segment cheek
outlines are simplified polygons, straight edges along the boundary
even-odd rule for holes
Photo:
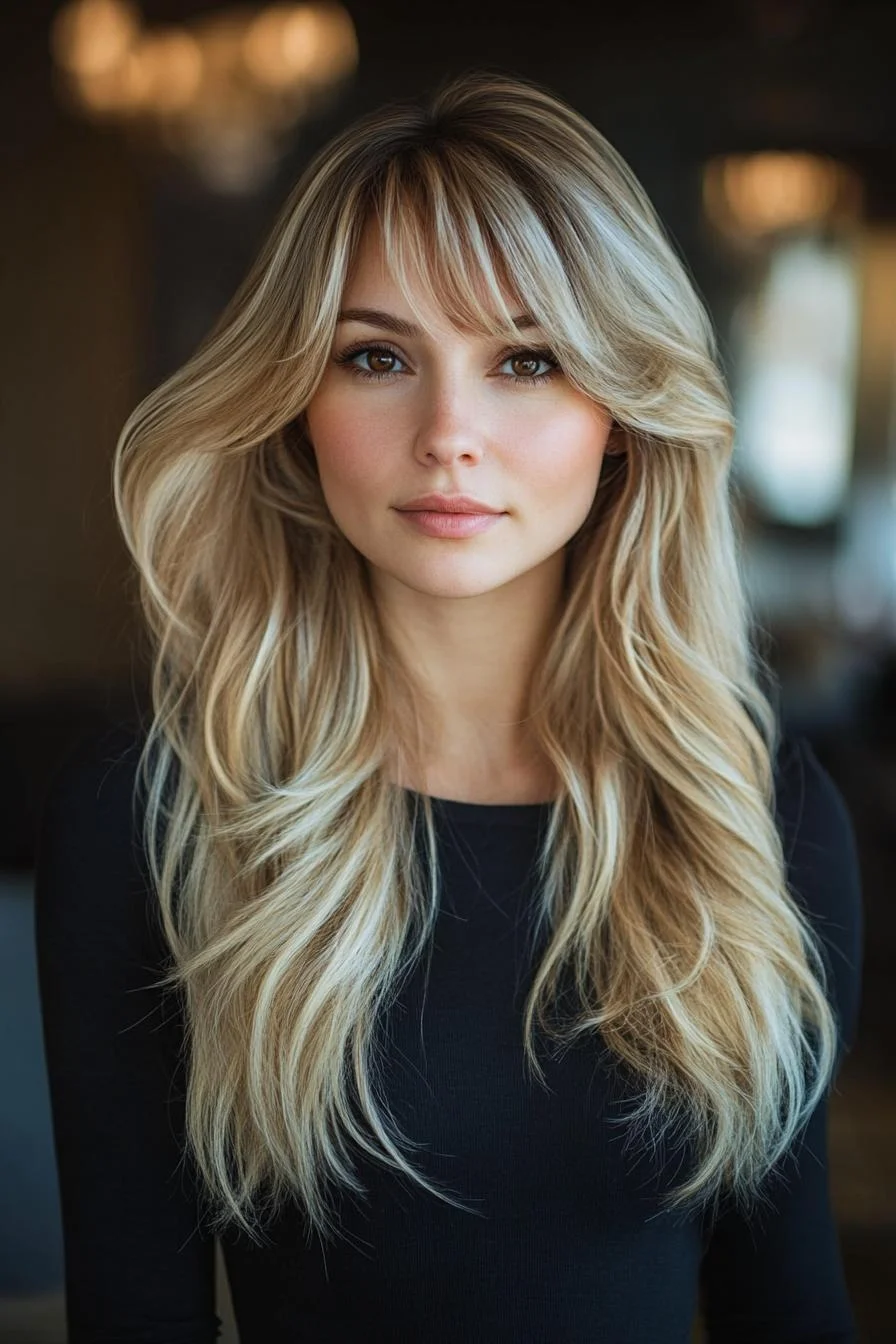
[[[590,405],[561,403],[537,408],[527,416],[519,416],[513,432],[507,434],[506,442],[512,446],[512,457],[517,473],[525,476],[539,492],[550,498],[569,499],[571,495],[592,495],[596,487],[612,418]]]
[[[370,417],[342,401],[323,397],[309,404],[306,413],[306,422],[324,488],[340,492],[375,482],[377,475],[377,466],[384,462],[383,454],[377,450],[375,432],[371,433]]]

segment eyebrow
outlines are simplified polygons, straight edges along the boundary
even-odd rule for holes
[[[339,312],[336,322],[356,321],[383,328],[411,339],[421,336],[421,329],[416,325],[385,311],[368,308],[349,308]],[[532,327],[536,327],[540,324],[530,314],[522,313],[512,318],[513,324],[520,330]]]

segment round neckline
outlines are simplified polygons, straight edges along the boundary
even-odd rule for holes
[[[530,824],[546,814],[553,805],[553,800],[530,803],[478,803],[429,795],[435,811],[450,820],[463,823],[488,825],[498,823]],[[406,789],[405,792],[415,799],[425,796],[414,789]]]

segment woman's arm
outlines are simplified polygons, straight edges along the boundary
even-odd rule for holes
[[[828,1167],[828,1099],[823,1097],[766,1190],[773,1207],[762,1207],[747,1221],[732,1209],[722,1213],[712,1228],[702,1265],[701,1281],[703,1316],[710,1344],[856,1344],[856,1328],[846,1286],[836,1225],[830,1198]],[[779,786],[779,809],[791,887],[822,937],[829,970],[829,989],[840,1023],[840,1056],[853,1045],[859,1008],[864,926],[859,865],[853,826],[841,794],[805,739],[799,738],[783,766]]]
[[[138,748],[134,739],[117,730],[71,754],[54,779],[44,805],[37,858],[35,924],[41,1006],[62,1211],[66,1275],[66,1309],[70,1344],[212,1344],[221,1325],[214,1311],[214,1239],[199,1232],[197,1204],[181,1161],[183,1124],[182,1021],[170,998],[147,986],[163,971],[164,943],[150,917],[150,895],[131,802]]]

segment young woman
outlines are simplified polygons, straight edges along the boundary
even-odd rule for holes
[[[768,694],[741,578],[729,480],[733,423],[706,313],[634,174],[589,122],[539,85],[477,72],[449,81],[422,105],[390,104],[339,134],[309,165],[247,279],[200,350],[132,413],[117,445],[115,495],[153,639],[153,720],[132,738],[119,731],[70,757],[47,800],[37,883],[39,965],[64,1221],[68,1318],[73,1342],[214,1340],[214,1236],[220,1237],[242,1344],[480,1341],[495,1344],[686,1344],[699,1310],[711,1341],[849,1341],[855,1336],[827,1185],[826,1097],[856,1027],[862,918],[853,829],[842,798],[805,740],[784,734]]]

